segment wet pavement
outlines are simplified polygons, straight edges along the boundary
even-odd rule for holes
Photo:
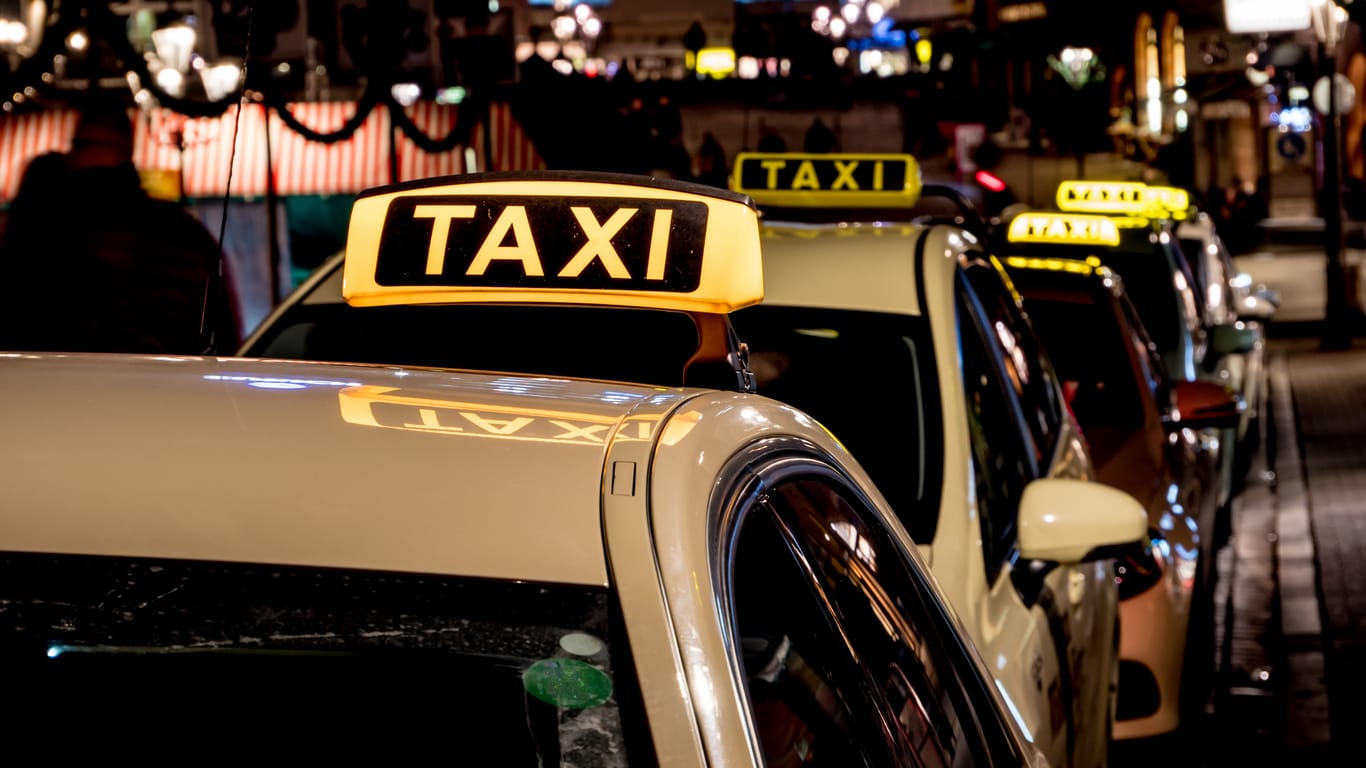
[[[1218,578],[1208,636],[1210,664],[1191,664],[1209,676],[1191,675],[1192,711],[1181,734],[1121,746],[1112,762],[1121,765],[1150,765],[1153,761],[1184,766],[1262,765],[1351,766],[1363,764],[1366,675],[1366,340],[1358,337],[1350,350],[1322,351],[1316,336],[1274,339],[1268,344],[1267,391],[1259,426],[1261,439],[1242,488],[1230,504],[1231,535],[1218,553]]]

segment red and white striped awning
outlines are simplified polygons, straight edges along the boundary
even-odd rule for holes
[[[266,191],[265,137],[266,122],[261,105],[247,105],[238,121],[236,106],[229,107],[226,113],[216,118],[189,118],[166,109],[158,109],[137,116],[133,163],[140,169],[180,170],[185,195],[189,197],[221,197],[229,186],[228,167],[230,156],[233,164],[230,186],[231,195],[241,197],[261,197]],[[237,143],[236,154],[231,153],[235,133]]]
[[[0,118],[0,200],[7,201],[13,198],[19,186],[23,172],[32,158],[50,152],[65,152],[69,150],[77,116],[76,112],[64,111],[33,113],[17,117]]]
[[[390,123],[386,109],[372,109],[366,119],[349,139],[329,144],[312,141],[291,130],[275,117],[271,120],[276,151],[275,168],[276,192],[281,195],[328,194],[352,193],[389,183]],[[355,114],[356,104],[351,102],[310,102],[287,105],[294,118],[310,129],[319,133],[333,133]]]
[[[447,152],[428,153],[391,128],[388,110],[376,108],[349,139],[329,144],[311,141],[296,133],[258,103],[245,106],[239,122],[236,106],[216,118],[188,118],[163,108],[135,114],[134,163],[141,169],[180,170],[187,197],[221,197],[228,186],[228,163],[232,156],[231,194],[235,197],[262,197],[267,191],[266,137],[269,130],[276,193],[281,195],[348,194],[390,183],[466,172],[466,147],[458,146]],[[0,117],[0,203],[12,200],[29,160],[42,153],[68,150],[78,113],[60,110]],[[513,117],[507,104],[492,104],[489,117],[492,157],[485,157],[484,123],[477,125],[471,142],[477,170],[520,170],[545,168],[544,162]],[[335,131],[355,112],[355,102],[309,102],[287,105],[293,117],[319,134]],[[437,139],[448,135],[458,116],[454,106],[422,102],[408,109],[408,115],[425,134]],[[399,178],[390,178],[391,146]]]

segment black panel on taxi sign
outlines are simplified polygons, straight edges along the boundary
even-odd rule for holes
[[[473,195],[443,195],[438,197],[408,196],[395,198],[388,204],[373,276],[381,286],[476,286],[518,288],[570,287],[580,289],[612,288],[628,290],[690,292],[698,288],[708,214],[706,204],[678,200],[586,197],[548,197]]]
[[[878,207],[901,208],[912,206],[918,200],[922,186],[919,167],[914,157],[906,154],[876,153],[744,153],[736,156],[731,186],[737,191],[750,195],[756,204],[771,208],[859,208]]]

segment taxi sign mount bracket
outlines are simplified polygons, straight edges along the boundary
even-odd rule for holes
[[[740,339],[728,315],[702,312],[689,312],[698,332],[698,348],[684,366],[684,385],[753,393],[757,391],[757,384],[749,363],[748,347]]]

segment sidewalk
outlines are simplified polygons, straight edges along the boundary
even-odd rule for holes
[[[1244,489],[1232,502],[1232,537],[1220,556],[1215,623],[1215,688],[1208,713],[1217,735],[1202,757],[1204,765],[1222,765],[1233,759],[1285,765],[1358,765],[1366,734],[1359,726],[1366,704],[1360,693],[1366,683],[1366,341],[1342,352],[1321,352],[1315,339],[1275,340],[1269,349],[1268,392],[1261,425],[1263,440]]]

